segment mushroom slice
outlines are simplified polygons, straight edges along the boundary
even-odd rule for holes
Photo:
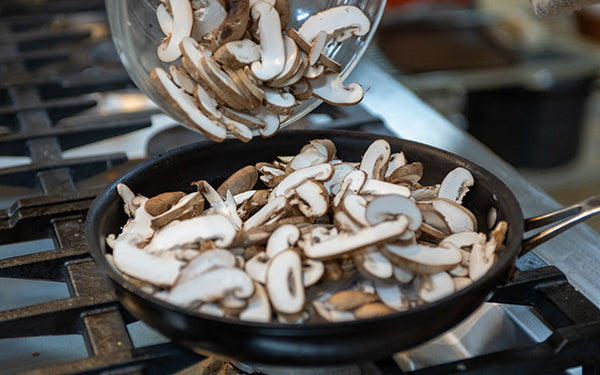
[[[366,319],[378,317],[388,315],[393,313],[396,311],[385,304],[381,302],[376,302],[374,303],[366,304],[354,310],[354,314],[356,318],[361,319]]]
[[[342,180],[340,188],[338,192],[334,197],[332,202],[334,207],[338,207],[344,197],[348,191],[357,195],[364,185],[366,181],[367,177],[365,172],[357,169],[356,169],[346,174]]]
[[[160,27],[164,34],[167,35],[171,34],[173,30],[173,17],[171,13],[167,9],[164,3],[158,5],[156,12],[157,18]]]
[[[253,138],[253,134],[249,127],[243,123],[234,120],[224,116],[219,120],[235,137],[243,142],[249,142]]]
[[[200,301],[210,302],[217,301],[230,294],[237,298],[249,298],[254,292],[254,284],[252,280],[243,270],[236,268],[217,268],[210,271],[199,274],[195,277],[183,283],[179,283],[171,289],[167,300],[171,303],[185,307],[190,305],[195,302]]]
[[[207,45],[210,50],[214,51],[227,42],[241,39],[245,33],[249,18],[250,8],[248,0],[226,0],[224,6],[227,10],[227,14],[220,25],[202,38],[202,43]]]
[[[330,180],[324,182],[324,187],[328,190],[329,194],[333,196],[337,194],[340,190],[342,182],[346,175],[357,169],[351,165],[347,163],[339,163],[334,165],[334,173]]]
[[[206,56],[201,59],[199,65],[203,68],[203,72],[206,73],[206,77],[212,86],[212,88],[223,101],[225,103],[232,108],[240,110],[250,108],[252,107],[252,103],[245,97],[241,91],[233,81],[211,57]]]
[[[167,63],[172,62],[181,56],[181,52],[179,48],[179,44],[185,37],[189,37],[192,29],[193,19],[192,8],[190,2],[187,0],[170,0],[170,6],[172,13],[172,18],[178,21],[173,23],[171,31],[167,37],[162,41],[157,50],[158,56],[160,60]]]
[[[418,202],[430,201],[437,198],[440,186],[439,184],[432,186],[427,186],[417,189],[413,190],[411,195],[414,200]]]
[[[308,259],[304,259],[302,263],[302,275],[303,285],[305,288],[313,285],[319,281],[322,277],[324,275],[325,269],[323,262],[316,260]]]
[[[210,303],[202,303],[198,308],[198,312],[212,316],[223,317],[225,316],[225,312],[223,310],[218,304]],[[168,299],[168,295],[166,298]]]
[[[260,284],[255,282],[254,285],[255,291],[248,301],[247,307],[239,313],[239,318],[244,321],[263,322],[270,322],[272,313],[268,295],[264,287]]]
[[[397,153],[392,153],[390,156],[387,169],[385,174],[384,177],[386,178],[392,174],[396,169],[408,163],[405,156],[403,152],[399,152]]]
[[[206,180],[202,180],[191,183],[197,186],[198,192],[202,194],[211,205],[217,213],[229,219],[236,229],[239,229],[242,225],[241,219],[237,213],[237,208],[230,191],[228,192],[225,200]]]
[[[462,260],[462,255],[458,248],[449,246],[448,248],[434,247],[417,244],[416,245],[400,246],[386,242],[381,248],[381,252],[393,262],[415,272],[430,274],[439,272],[449,270],[457,266]]]
[[[260,59],[260,48],[254,41],[247,39],[243,39],[241,40],[231,41],[221,46],[214,52],[213,57],[218,62],[231,68],[239,68],[252,63]]]
[[[376,224],[383,221],[395,218],[399,215],[405,215],[409,220],[409,229],[412,231],[417,231],[420,227],[422,223],[422,217],[421,212],[415,203],[411,200],[403,196],[397,195],[384,195],[376,198],[371,201],[366,208],[365,216],[368,223],[372,224]]]
[[[495,240],[486,243],[485,235],[481,233],[479,238],[475,243],[471,251],[469,265],[469,276],[473,281],[477,280],[487,273],[489,270],[494,265],[496,256],[493,252],[496,246]]]
[[[310,85],[306,79],[301,79],[296,82],[290,86],[290,93],[294,95],[297,100],[302,101],[310,99],[312,96],[312,89]]]
[[[162,214],[168,210],[182,198],[187,195],[183,192],[179,191],[174,191],[172,192],[167,192],[159,194],[145,201],[144,208],[150,215],[155,216]]]
[[[455,233],[469,231],[476,231],[477,227],[477,220],[473,214],[470,211],[454,201],[444,198],[439,198],[432,201],[433,208],[441,214],[452,232]]]
[[[382,195],[396,195],[408,198],[411,194],[410,189],[405,186],[393,184],[375,179],[368,178],[365,182],[360,191],[360,195],[373,195],[377,196]]]
[[[423,222],[429,225],[445,234],[450,234],[451,232],[450,228],[444,218],[442,214],[435,209],[431,203],[417,203],[417,206],[420,210],[423,218]]]
[[[327,162],[327,155],[322,153],[320,150],[312,146],[304,149],[298,154],[288,163],[286,167],[286,171],[290,172],[307,167],[314,165],[321,164]]]
[[[226,217],[219,215],[205,215],[181,221],[176,221],[169,224],[158,230],[150,242],[147,246],[148,251],[155,250],[170,249],[180,247],[186,244],[210,239],[214,241],[215,245],[219,247],[227,247],[232,243],[236,233],[236,229],[232,223]]]
[[[376,247],[371,246],[364,251],[356,252],[354,255],[354,262],[357,268],[364,274],[376,279],[387,279],[393,276],[393,266],[389,259],[381,254]]]
[[[133,217],[137,208],[138,207],[132,203],[136,195],[130,190],[128,186],[120,182],[117,186],[117,191],[124,203],[124,211],[128,216]]]
[[[354,194],[346,194],[342,201],[340,206],[352,220],[356,222],[359,226],[366,227],[370,226],[372,224],[378,224],[376,223],[371,223],[368,221],[366,212],[367,212],[368,201],[362,196]]]
[[[352,311],[342,311],[336,310],[329,304],[325,302],[321,301],[313,301],[313,305],[316,311],[321,317],[330,322],[338,322],[351,321],[356,319]]]
[[[267,83],[268,85],[274,87],[284,87],[283,83],[290,79],[294,75],[295,75],[301,64],[301,58],[297,44],[295,43],[293,39],[286,35],[283,38],[284,45],[285,61],[284,67],[280,73]]]
[[[455,233],[445,238],[439,244],[443,247],[449,243],[451,243],[455,246],[462,249],[471,248],[476,242],[480,240],[482,234],[472,231],[468,231],[470,232],[465,232]]]
[[[236,263],[236,258],[230,251],[223,249],[215,249],[202,252],[202,253],[194,258],[182,268],[179,278],[177,280],[177,284],[188,282],[201,274],[217,268],[228,268],[235,267]]]
[[[265,87],[263,90],[265,94],[264,103],[265,107],[270,110],[280,115],[286,115],[291,114],[296,104],[295,97],[291,94],[279,89]]]
[[[363,305],[375,302],[379,300],[378,296],[376,294],[364,292],[362,291],[349,289],[340,291],[334,294],[327,299],[327,303],[331,304],[334,309],[342,311],[348,311],[353,310]]]
[[[304,216],[311,218],[317,218],[326,214],[329,207],[329,195],[323,184],[317,182],[313,180],[309,179],[298,185],[295,189],[295,197],[299,198],[294,200]]]
[[[271,235],[267,243],[265,252],[267,256],[271,258],[283,251],[295,246],[300,237],[300,232],[296,226],[290,224],[281,226],[274,231]]]
[[[155,232],[154,228],[152,228],[151,223],[153,216],[148,213],[144,207],[144,204],[147,200],[147,198],[140,196],[135,196],[132,201],[133,206],[138,208],[136,208],[132,219],[128,220],[122,230],[121,234],[117,237],[117,241],[127,240],[135,244],[144,244],[153,236]]]
[[[113,261],[118,270],[128,275],[161,287],[170,287],[174,284],[184,263],[168,255],[161,255],[151,254],[137,247],[128,240],[117,240],[113,249]]]
[[[194,213],[198,214],[202,213],[204,205],[204,200],[201,194],[195,192],[184,196],[175,204],[166,211],[154,217],[151,221],[152,228],[159,229],[164,226],[173,221],[181,218],[190,214],[194,215]]]
[[[455,290],[457,291],[462,289],[468,286],[473,283],[473,279],[472,281],[469,277],[454,277],[453,280],[455,286]]]
[[[375,289],[377,294],[383,303],[389,307],[397,311],[402,311],[407,310],[410,306],[410,301],[407,295],[403,291],[400,286],[395,283],[387,281],[381,280],[375,280],[374,283]]]
[[[218,108],[218,104],[217,100],[206,91],[200,84],[196,84],[193,90],[193,94],[196,100],[196,103],[201,111],[213,121],[217,121],[221,119],[222,115]]]
[[[267,81],[274,78],[283,70],[285,62],[285,54],[284,45],[279,16],[275,8],[265,1],[260,0],[252,5],[251,13],[253,20],[258,21],[258,38],[260,42],[261,56],[260,61],[256,61],[251,64],[252,73],[257,78],[263,81]]]
[[[413,280],[415,276],[415,272],[405,268],[394,265],[393,274],[394,278],[398,281],[404,284],[408,284],[409,283]]]
[[[446,272],[441,272],[439,273],[433,274],[426,276],[426,280],[419,291],[419,297],[426,302],[433,302],[443,298],[455,292],[455,285],[452,277]]]
[[[260,85],[252,76],[250,68],[247,66],[243,69],[239,69],[234,72],[233,80],[241,89],[245,88],[251,95],[253,97],[260,103],[264,100],[265,95],[263,90]]]
[[[167,73],[162,69],[157,67],[150,74],[151,79],[161,94],[190,124],[194,126],[210,139],[216,142],[220,142],[225,139],[227,132],[225,128],[214,123],[201,112],[197,107],[192,97],[179,88],[172,82]]]
[[[320,31],[317,35],[313,40],[309,54],[309,65],[313,65],[317,63],[321,54],[324,50],[326,44],[328,40],[328,35],[326,31]]]
[[[316,259],[326,259],[368,246],[392,239],[402,234],[408,228],[408,219],[402,215],[396,220],[383,222],[374,226],[362,229],[353,234],[342,234],[317,243],[305,243],[303,247],[304,252],[309,258]]]
[[[175,65],[169,65],[169,73],[170,73],[174,83],[181,88],[188,94],[193,94],[196,83],[189,75],[183,67]]]
[[[358,8],[354,6],[344,6],[340,6],[328,9],[318,13],[306,19],[297,32],[308,42],[312,43],[317,36],[321,31],[325,31],[329,36],[335,36],[343,31],[351,30],[351,35],[361,36],[366,35],[370,28],[370,24],[369,20],[363,12]]]
[[[283,179],[273,190],[270,197],[285,196],[290,197],[294,192],[296,187],[298,186],[308,179],[313,179],[317,181],[326,181],[330,179],[334,172],[334,168],[331,164],[323,163],[299,169],[293,172]]]
[[[438,197],[451,200],[461,204],[463,198],[474,183],[474,179],[471,173],[466,169],[461,167],[457,167],[446,175],[440,186],[440,190],[438,194]]]
[[[361,85],[357,83],[351,83],[346,86],[344,86],[342,77],[334,72],[327,73],[326,72],[315,77],[313,74],[312,78],[305,74],[306,78],[311,78],[309,81],[314,96],[324,101],[329,104],[338,105],[354,105],[361,101],[364,95],[364,91]]]
[[[417,185],[419,181],[422,177],[423,171],[423,167],[422,163],[418,162],[414,162],[412,163],[403,165],[395,169],[390,175],[385,178],[385,181],[396,184],[405,184],[412,187]]]
[[[266,278],[267,270],[270,258],[264,251],[255,255],[248,260],[245,264],[244,268],[247,274],[254,280],[264,285]]]
[[[250,190],[254,187],[258,180],[258,172],[254,165],[248,165],[235,172],[222,183],[216,190],[219,195],[223,197],[227,195],[227,191],[230,191],[234,198],[239,194]]]
[[[265,223],[270,219],[283,211],[287,208],[288,199],[284,196],[279,196],[269,200],[267,204],[266,204],[247,220],[243,225],[244,229],[247,230],[257,227]]]
[[[388,163],[390,158],[391,150],[389,143],[382,138],[371,143],[363,155],[362,158],[359,169],[367,173],[367,177],[378,180],[383,180],[385,172],[387,169]]]
[[[265,128],[259,128],[258,131],[261,136],[265,138],[270,137],[276,134],[279,129],[280,124],[280,120],[278,115],[262,106],[252,109],[250,112],[258,118],[262,120],[265,125]]]
[[[506,221],[500,221],[492,230],[490,233],[490,237],[494,239],[496,242],[497,246],[496,251],[501,246],[504,241],[508,227],[508,225]]]
[[[193,16],[193,23],[191,35],[194,39],[200,41],[204,36],[217,29],[223,22],[227,14],[227,12],[224,6],[224,1],[216,0],[206,0],[196,1],[192,0]]]
[[[299,313],[303,308],[305,301],[305,293],[302,280],[302,264],[300,256],[294,250],[286,250],[273,257],[267,270],[266,281],[266,288],[270,298],[271,303],[278,312],[289,314]]]

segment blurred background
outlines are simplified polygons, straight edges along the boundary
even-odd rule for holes
[[[539,18],[534,14],[529,0],[429,1],[388,0],[387,8],[370,56],[423,100],[441,113],[456,126],[466,130],[518,169],[525,176],[564,205],[600,192],[600,94],[598,82],[598,70],[600,59],[600,6],[590,6],[572,14],[548,19]],[[600,232],[600,220],[596,219],[589,224]]]

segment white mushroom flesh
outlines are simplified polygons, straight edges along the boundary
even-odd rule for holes
[[[119,234],[109,234],[105,240],[113,252],[106,255],[115,268],[144,291],[171,303],[208,314],[256,322],[279,322],[299,324],[308,320],[344,321],[373,317],[404,310],[445,297],[485,276],[497,259],[507,233],[507,224],[501,221],[487,233],[478,232],[474,215],[454,199],[437,196],[437,188],[433,199],[418,201],[413,194],[422,194],[423,189],[418,183],[407,186],[381,181],[390,170],[408,164],[405,155],[384,147],[383,156],[370,159],[377,149],[388,144],[384,141],[374,143],[361,162],[338,160],[335,145],[330,140],[314,140],[304,146],[297,155],[280,155],[274,160],[247,166],[257,171],[261,180],[273,182],[268,189],[255,190],[248,186],[234,196],[229,188],[221,196],[206,180],[195,181],[198,193],[168,192],[149,198],[136,194],[123,184],[116,185],[129,218]],[[205,199],[212,207],[201,212]],[[154,228],[151,224],[159,219],[161,223]]]

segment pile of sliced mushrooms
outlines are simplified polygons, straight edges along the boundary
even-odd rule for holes
[[[491,222],[485,233],[478,231],[475,216],[460,203],[474,181],[472,174],[462,166],[450,171],[438,185],[426,186],[419,184],[424,167],[418,161],[409,163],[402,152],[392,154],[388,141],[376,140],[366,149],[360,161],[343,161],[336,157],[336,146],[329,139],[314,139],[293,156],[280,156],[275,160],[249,165],[235,172],[216,189],[204,180],[192,182],[197,192],[166,192],[150,198],[134,194],[124,183],[117,186],[129,219],[119,235],[111,234],[106,240],[112,251],[107,257],[121,273],[144,291],[173,304],[199,312],[249,321],[297,323],[309,321],[342,321],[374,317],[401,311],[448,296],[484,275],[496,261],[498,249],[502,247],[507,229],[506,221]]]
[[[277,133],[281,123],[291,116],[299,103],[315,97],[331,104],[352,105],[362,100],[364,93],[362,86],[356,83],[344,85],[341,76],[342,66],[324,54],[327,49],[350,38],[367,35],[371,22],[359,8],[347,5],[331,8],[311,16],[297,30],[287,27],[290,17],[290,7],[286,0],[162,0],[156,11],[159,24],[166,37],[159,46],[157,53],[160,60],[169,64],[168,72],[159,66],[150,73],[151,80],[165,100],[186,119],[186,123],[206,135],[209,139],[219,142],[225,139],[228,132],[245,143],[251,140],[255,132],[267,138]]]

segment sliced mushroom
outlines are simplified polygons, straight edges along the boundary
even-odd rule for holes
[[[252,18],[258,22],[258,38],[260,41],[261,57],[259,61],[252,63],[251,68],[255,77],[263,81],[267,81],[277,76],[283,69],[285,62],[285,54],[283,38],[281,32],[281,26],[279,16],[276,10],[267,2],[260,0],[253,4],[251,11]]]
[[[366,304],[354,310],[354,314],[356,318],[361,319],[366,319],[378,317],[387,315],[391,314],[396,311],[385,304],[381,302],[376,302],[374,303]]]
[[[113,249],[113,261],[118,270],[128,275],[161,287],[170,287],[174,284],[184,263],[168,255],[160,254],[151,254],[137,247],[132,243],[126,240],[120,240],[115,243]]]
[[[394,264],[393,274],[394,278],[398,281],[404,284],[408,284],[409,283],[413,280],[415,276],[415,272],[406,268],[395,265]]]
[[[361,85],[357,83],[351,83],[346,86],[344,86],[342,77],[334,72],[328,73],[326,72],[322,74],[315,73],[310,77],[305,74],[309,80],[312,90],[314,96],[329,104],[338,105],[354,105],[361,101],[364,95],[364,91]]]
[[[447,272],[441,272],[434,274],[428,275],[426,280],[419,291],[419,297],[426,302],[433,302],[437,300],[441,299],[455,292],[455,287],[453,279]]]
[[[366,211],[367,213],[367,207],[369,203],[365,197],[359,195],[353,194],[346,194],[344,197],[340,206],[352,220],[362,227],[367,227],[373,224],[378,224],[376,223],[372,223],[368,221]]]
[[[280,214],[284,209],[285,211],[288,201],[288,199],[284,196],[279,196],[272,199],[248,219],[244,222],[243,226],[245,230],[248,230],[254,228],[263,224],[276,215]]]
[[[184,196],[166,211],[165,211],[151,219],[151,227],[157,230],[175,220],[190,216],[196,216],[202,213],[204,205],[204,200],[201,194],[196,192]],[[160,213],[160,210],[155,211]],[[146,206],[149,205],[147,201]],[[147,206],[145,210],[148,210]]]
[[[209,33],[202,37],[202,43],[206,45],[211,51],[214,51],[227,42],[241,39],[244,35],[249,18],[250,9],[248,0],[226,0],[225,7],[227,11],[227,14],[220,25]]]
[[[236,229],[241,228],[242,224],[241,218],[238,216],[236,204],[230,191],[227,194],[225,200],[206,180],[202,180],[191,183],[197,186],[198,192],[202,194],[210,204],[215,211],[217,213],[229,219]]]
[[[321,301],[313,301],[313,305],[316,311],[321,317],[330,322],[340,322],[356,320],[355,319],[354,313],[350,311],[342,311],[336,310],[329,304],[325,302]]]
[[[390,243],[386,243],[381,247],[381,252],[393,262],[415,272],[430,274],[437,273],[443,271],[449,270],[457,266],[462,261],[462,255],[458,248],[449,246],[448,248],[433,247],[421,245],[398,246]]]
[[[494,264],[495,256],[493,252],[496,246],[495,241],[486,243],[485,234],[480,234],[478,239],[473,246],[471,252],[469,264],[469,277],[474,281],[484,276]]]
[[[189,75],[183,67],[175,65],[169,65],[169,73],[170,73],[174,83],[179,87],[183,89],[187,94],[193,94],[196,83]]]
[[[354,6],[337,6],[339,7],[330,8],[309,17],[298,30],[299,34],[311,44],[321,31],[325,31],[329,35],[334,37],[345,31],[350,31],[350,35],[363,36],[370,30],[370,22],[364,13],[358,8]],[[347,33],[343,36],[347,37]]]
[[[302,265],[300,256],[294,250],[287,250],[278,254],[271,260],[267,271],[266,282],[266,288],[270,298],[271,303],[277,311],[288,314],[294,314],[302,311],[305,300],[305,293],[302,280]]]
[[[254,280],[262,284],[265,284],[268,265],[271,258],[264,252],[260,252],[249,259],[245,264],[244,268],[247,274]]]
[[[439,198],[432,201],[432,204],[435,210],[441,214],[452,232],[455,233],[469,231],[477,231],[477,220],[473,214],[470,211],[454,201],[444,198]]]
[[[159,194],[147,200],[144,205],[145,210],[151,215],[154,216],[160,215],[168,210],[182,198],[186,195],[184,192],[178,191],[172,192],[167,192]]]
[[[134,216],[135,212],[137,208],[134,204],[133,201],[136,195],[130,190],[128,186],[122,183],[117,183],[117,191],[119,195],[122,199],[124,203],[124,212],[130,217]]]
[[[163,97],[183,116],[193,125],[206,136],[213,141],[220,142],[225,139],[227,132],[225,128],[214,123],[201,112],[195,104],[193,98],[175,85],[164,70],[160,68],[155,68],[150,75],[151,79]]]
[[[163,2],[157,6],[156,13],[158,22],[161,29],[164,34],[167,35],[171,34],[173,30],[173,17]]]
[[[361,230],[355,233],[349,234],[341,234],[330,239],[316,243],[305,243],[303,247],[304,252],[309,258],[316,259],[326,259],[358,249],[394,238],[402,234],[408,228],[408,219],[403,216],[393,221],[387,221]]]
[[[371,143],[363,155],[359,169],[367,173],[367,177],[378,180],[383,180],[385,172],[387,168],[391,152],[390,144],[386,141],[381,139]]]
[[[466,169],[461,167],[457,167],[446,175],[441,184],[439,194],[438,192],[438,197],[448,199],[456,202],[460,204],[471,186],[474,184],[474,179],[471,173]]]
[[[325,269],[323,262],[315,260],[309,259],[303,259],[302,266],[302,276],[303,284],[305,288],[310,286],[318,282],[322,277],[324,275]]]
[[[194,39],[200,41],[204,36],[217,29],[223,22],[227,14],[224,3],[220,0],[204,0],[196,1],[192,0],[193,18],[193,23],[191,35]]]
[[[334,294],[326,300],[327,302],[332,305],[333,308],[340,311],[347,311],[354,310],[359,307],[367,304],[375,302],[379,299],[377,295],[372,293],[368,293],[356,290],[344,290]]]
[[[389,260],[378,251],[377,247],[369,247],[365,250],[354,254],[354,262],[357,268],[364,274],[376,279],[387,279],[393,276],[393,265]]]
[[[397,153],[392,153],[389,160],[388,167],[387,169],[384,177],[386,178],[392,174],[396,169],[408,163],[405,156],[403,152],[399,152]]]
[[[236,268],[217,268],[210,271],[202,273],[184,283],[180,283],[173,287],[170,292],[168,297],[168,301],[174,304],[182,306],[188,306],[195,302],[200,301],[212,302],[217,301],[230,294],[238,298],[249,298],[254,292],[254,284],[252,280],[243,270]]]
[[[409,229],[415,231],[419,229],[422,223],[422,217],[421,212],[413,201],[405,197],[398,195],[385,195],[376,198],[369,203],[366,209],[366,220],[371,224],[376,224],[386,220],[393,219],[399,215],[405,215],[409,220]]]
[[[272,197],[283,196],[291,196],[294,192],[296,187],[298,186],[308,179],[313,179],[317,181],[326,181],[330,179],[334,171],[333,165],[327,163],[323,163],[299,169],[286,176],[273,190],[271,194]]]
[[[317,182],[313,180],[309,179],[300,184],[294,190],[298,201],[293,200],[305,217],[312,218],[317,218],[326,214],[329,208],[329,195],[323,184]]]
[[[239,318],[244,321],[261,322],[270,322],[272,313],[270,304],[267,292],[261,284],[255,282],[254,285],[255,291],[248,301],[247,307],[239,314]]]
[[[227,247],[232,243],[236,234],[236,230],[232,223],[226,218],[220,215],[205,215],[182,221],[176,221],[169,224],[158,230],[148,245],[148,250],[153,250],[170,249],[180,247],[186,244],[206,240],[213,240],[218,247]]]
[[[188,262],[181,270],[180,276],[177,280],[177,284],[185,283],[195,278],[201,274],[217,268],[228,268],[235,267],[236,263],[236,258],[230,251],[223,249],[214,249],[205,251]]]
[[[402,311],[407,310],[410,306],[410,302],[407,296],[397,284],[392,282],[381,280],[375,280],[374,284],[375,286],[376,292],[382,302],[389,307],[397,311]]]
[[[265,97],[263,102],[266,108],[280,115],[286,115],[291,114],[293,110],[296,103],[294,96],[291,94],[279,89],[269,88],[264,88]]]
[[[190,36],[192,28],[193,20],[192,8],[189,0],[171,0],[169,1],[173,19],[178,21],[173,23],[170,34],[164,39],[158,47],[157,51],[159,59],[164,62],[172,62],[181,56],[179,45],[184,38]]]
[[[411,194],[410,189],[405,186],[392,184],[379,180],[368,178],[367,179],[360,190],[360,194],[367,195],[374,195],[378,196],[383,195],[396,195],[408,198]]]
[[[253,165],[248,165],[240,169],[235,172],[224,181],[217,189],[217,193],[223,197],[227,195],[227,191],[230,191],[234,197],[239,194],[250,190],[253,188],[258,180],[258,173],[256,169]]]
[[[269,238],[267,243],[265,252],[270,259],[279,253],[295,246],[300,237],[300,232],[296,226],[290,224],[281,226],[274,231]]]
[[[236,40],[226,43],[220,47],[214,52],[213,57],[218,62],[231,68],[239,68],[259,60],[261,55],[259,46],[251,40],[247,39],[240,40]]]
[[[397,168],[388,176],[385,179],[386,182],[390,182],[396,184],[404,184],[408,186],[413,187],[417,185],[419,181],[422,177],[423,171],[423,167],[422,163],[418,162],[414,162],[412,163],[403,165]]]

